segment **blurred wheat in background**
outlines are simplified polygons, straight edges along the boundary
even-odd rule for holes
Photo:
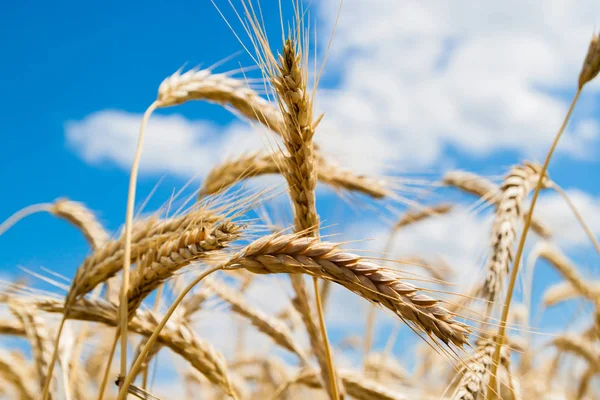
[[[553,230],[546,215],[535,206],[540,192],[554,191],[590,245],[590,259],[598,260],[600,249],[589,221],[597,216],[583,214],[553,177],[550,161],[581,94],[600,71],[600,41],[593,35],[590,44],[580,43],[583,62],[572,103],[552,143],[548,141],[538,161],[525,161],[513,166],[498,165],[503,177],[487,177],[463,170],[440,167],[440,175],[365,174],[340,165],[330,153],[332,137],[344,137],[343,124],[327,124],[328,111],[316,105],[328,53],[335,52],[337,18],[344,19],[344,9],[330,21],[332,41],[315,43],[315,22],[306,6],[294,1],[289,15],[281,11],[280,39],[263,20],[261,4],[247,0],[234,4],[216,4],[219,13],[234,12],[225,20],[262,75],[256,78],[249,67],[219,73],[220,67],[182,69],[165,78],[143,116],[136,121],[140,128],[132,169],[123,229],[110,233],[84,204],[64,198],[48,203],[27,205],[0,224],[0,236],[33,213],[48,213],[73,225],[86,239],[90,250],[67,278],[47,268],[25,271],[15,280],[2,282],[0,298],[4,311],[0,332],[9,344],[0,349],[0,397],[9,399],[179,398],[288,399],[318,398],[389,399],[592,399],[600,396],[597,377],[600,372],[600,286],[560,249],[561,236],[573,233]],[[191,102],[210,102],[233,112],[258,132],[262,150],[223,155],[221,163],[208,166],[200,187],[185,186],[153,212],[136,195],[138,168],[144,156],[145,135],[158,122],[154,113]],[[426,250],[406,233],[432,223],[432,242],[449,245],[472,239],[462,235],[461,226],[488,207],[492,210],[482,232],[480,270],[475,272],[445,259],[434,249]],[[335,206],[320,207],[318,184],[334,189],[339,203],[387,222],[389,229],[376,232],[367,250],[361,246],[373,233],[336,224]],[[537,326],[545,310],[573,300],[584,306],[564,320],[578,321],[547,329]],[[539,260],[549,264],[561,278],[555,285],[534,291],[534,269]],[[154,387],[161,374],[177,383],[167,390]],[[264,175],[281,176],[280,184],[256,184]],[[354,323],[349,332],[339,335],[340,320]],[[175,159],[186,156],[182,145],[181,153],[170,151],[163,156]],[[399,239],[410,252],[397,256]],[[535,246],[525,245],[527,236],[536,237]],[[319,145],[319,138],[328,136],[326,149]]]

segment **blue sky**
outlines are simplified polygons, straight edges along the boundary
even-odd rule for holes
[[[519,2],[473,7],[466,2],[449,10],[444,6],[389,0],[366,2],[347,0],[344,6],[316,106],[326,113],[316,139],[341,165],[374,175],[424,174],[433,181],[448,169],[462,168],[500,179],[509,166],[524,159],[542,159],[574,92],[577,75],[594,28],[598,26],[598,6],[591,0],[574,7],[568,2]],[[4,96],[0,96],[0,127],[2,134],[0,161],[5,195],[0,198],[0,220],[29,204],[47,202],[63,195],[85,203],[99,214],[101,220],[114,233],[124,219],[129,164],[139,116],[155,97],[160,82],[181,67],[209,66],[243,49],[209,1],[171,2],[22,2],[4,4],[0,13],[0,36],[4,62],[0,64]],[[227,148],[231,156],[249,148],[264,148],[261,138],[251,127],[215,105],[195,103],[156,112],[151,120],[137,195],[141,200],[163,179],[148,208],[154,209],[197,174],[201,178]],[[596,234],[600,231],[600,185],[597,177],[599,145],[598,83],[586,88],[560,150],[551,166],[550,176],[571,193]],[[71,277],[88,250],[83,238],[66,223],[41,214],[27,218],[0,237],[0,274],[16,276],[18,264],[33,269],[45,266]],[[409,230],[398,245],[399,254],[422,252],[445,255],[458,267],[482,267],[490,224],[485,213],[474,215],[465,212]],[[323,220],[340,224],[330,230],[356,240],[383,237],[395,215],[380,212],[355,212],[326,190],[320,190],[319,205]],[[556,241],[591,275],[598,272],[596,259],[575,221],[554,194],[543,197],[540,210],[558,234]],[[321,56],[337,9],[337,2],[314,1],[312,6]],[[276,1],[262,1],[263,13],[274,39],[278,39],[279,13]],[[243,52],[217,69],[217,73],[253,64]],[[559,279],[554,272],[544,269],[538,280],[547,284]],[[332,327],[338,340],[350,328],[343,324]],[[474,200],[449,193],[467,209]],[[226,1],[216,1],[230,18],[234,18]],[[443,200],[447,191],[434,197],[434,201]],[[184,144],[181,154],[176,152],[178,143]]]

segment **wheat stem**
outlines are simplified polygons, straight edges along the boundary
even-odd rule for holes
[[[510,277],[510,280],[502,313],[498,335],[497,345],[495,350],[492,364],[491,377],[488,386],[488,400],[495,400],[497,396],[494,390],[496,386],[498,365],[500,358],[501,348],[504,343],[506,327],[506,322],[508,315],[520,262],[523,253],[526,237],[530,227],[533,213],[550,160],[574,109],[581,92],[582,87],[579,87],[572,101],[568,111],[560,128],[547,154],[534,191],[529,211],[526,217],[524,227],[521,236]]]
[[[129,277],[131,262],[131,247],[132,229],[136,190],[137,178],[143,145],[144,133],[147,123],[152,113],[158,106],[158,102],[153,102],[148,108],[143,116],[140,128],[137,147],[131,170],[125,221],[125,241],[123,271],[120,299],[120,315],[121,337],[120,343],[121,349],[120,376],[127,376],[127,344],[128,310],[127,306],[129,285]]]

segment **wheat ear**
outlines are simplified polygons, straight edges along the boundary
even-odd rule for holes
[[[128,294],[128,313],[133,314],[143,300],[163,282],[180,269],[195,261],[205,258],[224,248],[229,244],[239,238],[243,228],[237,224],[226,220],[207,230],[203,227],[190,229],[178,234],[180,235],[165,243],[155,251],[149,251],[142,259],[137,267],[132,271],[130,280],[131,284]]]
[[[205,178],[199,193],[199,198],[219,192],[245,179],[270,174],[279,174],[285,157],[283,153],[265,154],[258,152],[251,152],[226,161],[212,169]],[[322,157],[316,156],[317,166],[317,177],[319,181],[327,184],[337,190],[344,190],[362,193],[375,198],[381,198],[389,196],[391,192],[387,188],[385,182],[354,173],[327,162]]]
[[[235,255],[224,265],[225,269],[245,268],[251,272],[261,274],[283,273],[292,274],[306,274],[337,283],[366,299],[390,310],[399,317],[419,330],[433,335],[446,344],[461,346],[466,343],[469,329],[463,324],[453,319],[453,315],[440,305],[440,301],[423,294],[421,289],[404,281],[398,272],[384,268],[357,255],[341,251],[338,244],[320,241],[316,238],[301,237],[295,234],[279,235],[275,234],[260,238]]]
[[[545,188],[549,185],[549,179],[543,174],[541,165],[526,162],[522,165],[514,166],[505,179],[500,189],[501,193],[492,229],[491,240],[491,246],[492,250],[485,268],[487,275],[481,291],[483,296],[490,302],[496,301],[502,290],[505,278],[508,274],[513,257],[517,226],[521,220],[524,202],[530,192],[539,180]]]
[[[452,400],[483,400],[490,378],[490,373],[492,365],[492,358],[494,353],[495,345],[494,341],[489,339],[479,340],[475,353],[465,364],[463,368],[460,372],[461,378],[452,396]],[[501,363],[506,367],[509,355],[505,347],[501,359]]]
[[[227,73],[215,74],[209,69],[200,70],[192,69],[183,74],[179,71],[168,77],[160,84],[157,99],[161,107],[173,106],[194,100],[202,100],[217,103],[224,106],[230,106],[245,117],[262,123],[275,132],[282,132],[282,120],[278,110],[249,87],[246,81],[233,78]]]

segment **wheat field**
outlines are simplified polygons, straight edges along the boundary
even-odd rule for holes
[[[589,43],[581,43],[583,58],[571,107],[540,161],[528,160],[503,169],[500,179],[462,170],[444,169],[436,177],[371,176],[340,166],[319,144],[328,110],[317,111],[315,104],[325,58],[315,57],[309,6],[293,1],[293,14],[282,14],[281,39],[268,34],[257,2],[241,0],[233,5],[240,27],[234,30],[262,76],[249,79],[247,67],[223,73],[219,67],[181,69],[163,80],[139,123],[138,145],[131,170],[123,228],[111,233],[85,204],[64,197],[48,203],[25,205],[0,224],[0,239],[15,224],[35,213],[47,213],[74,226],[85,238],[90,250],[66,278],[47,269],[23,272],[18,279],[2,282],[0,294],[4,317],[0,322],[1,340],[9,344],[0,347],[0,397],[8,399],[258,399],[450,399],[454,400],[589,399],[600,398],[600,283],[587,277],[559,246],[560,231],[553,231],[535,206],[540,193],[557,191],[591,244],[593,258],[600,255],[600,245],[587,224],[595,215],[582,215],[552,176],[550,161],[579,98],[600,70],[600,40],[594,34]],[[242,152],[210,167],[199,187],[186,187],[156,210],[143,209],[142,200],[150,193],[136,193],[138,168],[144,153],[144,133],[153,125],[153,115],[166,108],[205,101],[228,109],[259,133],[255,140],[265,142],[262,151]],[[479,273],[466,280],[461,268],[424,251],[396,258],[394,246],[405,231],[453,213],[457,196],[471,205],[469,213],[491,208]],[[350,204],[358,214],[370,208],[390,225],[365,251],[358,244],[370,238],[339,231],[334,216],[319,211],[318,184],[336,192],[340,203]],[[576,300],[587,306],[576,329],[566,324],[550,332],[537,326],[542,314],[565,302]],[[541,307],[533,308],[533,267],[538,262],[549,263],[561,281],[542,290]],[[345,338],[328,328],[334,320],[357,319],[362,322]],[[154,386],[157,373],[176,383],[166,390]],[[337,294],[359,301],[357,309],[331,299]],[[281,176],[280,184],[258,185],[265,176]],[[330,43],[318,43],[321,53],[336,48],[334,31]],[[526,238],[536,236],[536,246],[526,246]],[[269,302],[253,302],[258,293]]]

